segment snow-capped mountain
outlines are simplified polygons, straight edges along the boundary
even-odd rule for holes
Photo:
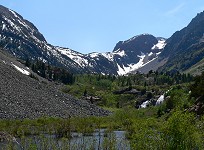
[[[135,36],[125,41],[121,41],[117,43],[113,51],[105,53],[90,53],[82,57],[88,61],[83,65],[93,72],[108,74],[113,74],[124,75],[130,73],[134,73],[138,72],[147,73],[151,70],[157,71],[155,70],[166,71],[175,72],[179,71],[194,74],[200,74],[204,69],[204,27],[203,29],[204,21],[204,12],[196,14],[198,15],[184,28],[176,32],[169,38],[167,40],[161,37],[156,38],[152,35],[148,34],[143,34]]]
[[[4,7],[0,5],[0,47],[7,51],[16,57],[24,60],[29,59],[35,60],[39,59],[52,65],[56,66],[63,67],[73,72],[78,73],[94,73],[109,74],[122,75],[137,71],[139,68],[143,67],[150,62],[156,59],[164,47],[165,45],[165,38],[157,38],[152,35],[148,34],[142,34],[129,39],[130,40],[122,41],[118,42],[112,52],[100,53],[95,52],[87,54],[83,54],[68,48],[54,46],[48,43],[44,37],[32,23],[26,20],[20,15],[14,11]]]
[[[136,36],[126,41],[121,41],[117,43],[113,51],[113,53],[118,52],[116,53],[121,53],[124,55],[119,55],[115,57],[115,61],[117,65],[118,69],[118,73],[119,75],[123,75],[129,73],[137,71],[140,68],[144,66],[158,57],[158,56],[161,52],[165,46],[165,39],[163,38],[157,38],[152,35],[148,34],[143,34]]]
[[[69,49],[62,48],[56,47],[57,50],[68,57],[73,60],[82,67],[86,68],[91,72],[95,73],[110,74],[114,74],[123,75],[136,71],[150,62],[156,59],[161,52],[165,46],[165,39],[163,38],[158,38],[158,39],[152,35],[148,34],[142,34],[137,36],[136,36],[126,41],[121,41],[117,43],[113,51],[112,52],[100,53],[95,52],[91,53],[85,55]]]
[[[39,59],[45,61],[43,62],[48,62],[52,65],[54,65],[64,67],[74,72],[76,72],[80,70],[84,70],[79,65],[72,60],[67,57],[62,56],[60,52],[53,46],[50,44],[48,44],[44,37],[32,23],[24,19],[24,18],[14,11],[4,7],[0,5],[0,31],[1,29],[0,36],[0,45],[2,48],[18,58],[23,59],[25,59],[24,60],[28,58],[34,60]]]

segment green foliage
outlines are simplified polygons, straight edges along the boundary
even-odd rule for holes
[[[114,133],[113,132],[109,132],[106,137],[104,137],[102,145],[102,148],[106,150],[116,150],[117,149],[116,142],[116,137]]]
[[[189,98],[189,91],[188,87],[187,87],[183,85],[183,87],[182,87],[178,85],[178,86],[173,87],[170,91],[165,94],[165,96],[166,98],[164,103],[159,106],[157,113],[158,117],[160,117],[166,113],[168,113],[172,110],[177,109],[175,110],[180,110],[184,111],[185,110],[191,106],[193,104]]]
[[[204,94],[204,71],[201,76],[197,76],[195,79],[194,85],[193,83],[190,87],[191,93],[191,97],[193,97],[197,98],[202,96],[203,98]]]
[[[157,120],[153,118],[143,119],[139,119],[135,120],[132,124],[132,126],[129,131],[129,136],[132,148],[135,149],[159,149],[164,150],[162,149],[173,150],[194,149],[202,149],[203,144],[200,132],[195,124],[195,118],[192,114],[186,113],[180,112],[182,111],[178,111],[173,113],[172,113],[171,117],[166,121],[162,123],[161,123]]]
[[[201,139],[199,133],[199,131],[195,125],[195,123],[196,123],[193,115],[192,114],[180,112],[179,111],[174,113],[173,113],[171,117],[169,118],[164,127],[163,130],[162,138],[164,138],[165,146],[166,144],[167,149],[181,149],[179,150],[188,149],[194,149],[199,148],[199,147],[201,144]]]
[[[184,104],[187,100],[188,99],[187,95],[186,95],[184,90],[182,89],[175,89],[171,90],[168,94],[170,96],[168,100],[167,98],[166,104],[166,108],[171,110],[172,109],[178,107],[176,108],[180,108],[182,109],[184,105]]]
[[[135,121],[132,126],[132,129],[127,133],[129,133],[128,137],[129,136],[131,147],[134,149],[162,149],[160,145],[159,144],[161,143],[160,136],[158,130],[159,130],[159,126],[155,119],[138,119],[140,120]]]
[[[74,75],[75,81],[72,85],[67,85],[61,89],[64,92],[73,95],[78,98],[85,98],[88,96],[95,96],[100,98],[100,100],[93,102],[100,106],[122,108],[128,106],[135,108],[136,102],[142,103],[140,102],[146,99],[156,99],[155,97],[168,90],[173,85],[179,83],[189,82],[191,80],[184,80],[183,76],[187,76],[179,73],[174,74],[166,73],[160,73],[151,71],[147,75],[139,74],[132,75],[126,76],[120,76],[102,75],[92,74]],[[124,93],[116,94],[116,91],[124,91],[125,88],[127,91],[136,90],[140,92],[139,94],[134,94]]]
[[[69,72],[64,69],[56,67],[51,66],[48,64],[47,64],[40,60],[38,60],[35,62],[31,62],[31,61],[27,59],[25,63],[26,66],[31,68],[33,72],[37,73],[39,75],[44,78],[48,79],[49,80],[57,81],[61,82],[65,84],[73,84],[75,81],[74,75],[73,74]],[[33,74],[29,75],[33,78],[35,78],[35,76]]]
[[[48,118],[44,117],[36,119],[12,120],[0,120],[0,131],[4,131],[16,137],[20,137],[22,139],[29,135],[35,135],[42,136],[40,139],[42,149],[86,149],[82,146],[70,147],[69,142],[71,136],[70,132],[76,132],[81,133],[84,135],[91,135],[94,131],[102,128],[106,128],[106,136],[101,146],[105,149],[117,149],[115,142],[116,138],[113,132],[115,130],[126,130],[126,136],[129,140],[132,149],[156,149],[161,150],[165,149],[169,150],[186,149],[204,149],[202,140],[204,136],[204,131],[203,118],[199,120],[192,114],[185,112],[186,110],[192,103],[189,97],[189,87],[182,83],[190,82],[190,77],[178,73],[174,74],[166,73],[160,73],[151,71],[146,75],[139,74],[127,76],[119,76],[119,77],[108,75],[91,75],[87,74],[81,75],[74,75],[74,82],[63,87],[62,91],[73,95],[79,98],[89,96],[98,96],[100,100],[97,104],[101,106],[109,107],[109,109],[114,110],[112,115],[105,117],[100,117],[70,118],[66,119],[58,118]],[[134,109],[135,102],[145,99],[152,99],[170,89],[172,89],[167,93],[165,95],[165,102],[159,106],[151,106],[145,109]],[[204,74],[200,77],[197,77],[195,82],[190,88],[192,92],[191,96],[196,98],[200,96],[204,93],[203,88],[203,80]],[[55,135],[63,140],[60,147],[54,142],[43,136],[47,134],[50,135]],[[32,138],[30,142],[25,141],[25,149],[35,149],[36,146]],[[45,69],[45,77],[50,73],[46,71],[51,70],[49,66],[44,66],[38,62],[41,67]],[[66,78],[63,74],[59,79],[56,74],[51,74],[52,78],[58,80],[62,80]],[[136,94],[126,93],[120,91],[130,91],[133,89],[140,92]],[[39,71],[39,67],[34,65],[33,68]],[[94,143],[88,148],[94,149]],[[116,94],[115,91],[119,91],[120,94]],[[51,142],[51,148],[47,147]]]

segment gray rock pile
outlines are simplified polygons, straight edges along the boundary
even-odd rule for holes
[[[44,116],[48,116],[68,118],[70,116],[101,116],[108,115],[110,112],[102,109],[96,106],[85,101],[76,99],[69,95],[63,93],[58,90],[59,86],[52,83],[39,81],[23,74],[15,69],[12,65],[5,61],[11,61],[9,57],[7,60],[1,60],[6,58],[6,56],[0,52],[0,118],[14,119],[19,118],[19,119],[24,118],[35,118]]]

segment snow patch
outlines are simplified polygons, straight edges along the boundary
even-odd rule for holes
[[[57,50],[62,54],[68,57],[74,61],[80,66],[84,67],[84,66],[88,65],[88,60],[84,58],[83,59],[84,55],[83,54],[76,52],[70,49],[67,49],[58,47]]]
[[[136,64],[129,64],[129,66],[127,67],[123,66],[123,68],[120,67],[120,65],[118,65],[118,71],[117,71],[119,75],[124,75],[134,70],[138,69],[144,65],[143,62],[144,59],[146,55],[142,53],[140,57],[138,54],[138,56],[140,59],[138,63]]]
[[[31,75],[29,74],[31,73],[26,70],[17,66],[13,64],[12,64],[15,68],[17,70],[23,74],[27,75]]]
[[[121,50],[120,48],[111,53],[114,55],[119,55],[123,56],[126,55],[124,50]]]
[[[41,57],[39,57],[39,61],[40,59],[43,63],[47,63],[47,60]]]
[[[121,66],[117,64],[118,69],[117,73],[119,74],[117,75],[122,75],[126,74],[125,70],[122,68],[121,67]]]
[[[5,17],[3,17],[5,20],[6,21],[16,30],[19,32],[21,32],[21,31],[20,27],[16,26],[11,20]]]
[[[23,26],[26,27],[26,28],[31,30],[31,28],[27,25],[26,24],[25,22],[24,22],[19,18],[18,22]]]
[[[144,66],[158,58],[158,56],[161,52],[156,53],[150,52],[150,53],[145,55],[143,52],[140,56],[138,55],[137,57],[141,58],[140,59],[138,63],[134,64],[127,64],[127,66],[121,65],[123,66],[119,65],[118,66],[118,71],[117,71],[119,75],[124,75],[132,72],[133,71],[134,71]],[[146,61],[145,61],[147,56],[148,57],[149,57],[153,55],[153,54],[157,54],[156,55],[153,59]]]
[[[60,56],[58,50],[57,52],[58,48],[54,48],[46,43],[45,44],[44,42],[45,46],[44,48],[49,51],[46,51],[46,52],[50,57],[51,54],[59,58]]]
[[[2,60],[3,63],[6,64],[7,64],[6,61]]]
[[[147,55],[150,56],[154,54],[151,52]]]
[[[3,30],[7,27],[5,26],[7,25],[3,24],[2,29]]]
[[[98,57],[99,53],[93,52],[94,53],[90,53],[89,56],[92,58]]]
[[[109,60],[109,61],[113,61],[113,57],[114,57],[113,53],[109,52],[105,52],[107,53],[102,53],[100,54]]]
[[[161,52],[159,52],[155,54],[158,56]]]
[[[19,24],[23,26],[29,30],[30,30],[29,34],[31,38],[33,38],[36,42],[41,43],[41,41],[35,36],[34,35],[34,30],[21,19],[23,18],[21,18],[13,11],[9,9],[9,11],[13,14],[15,18],[18,18],[16,19],[19,23]],[[7,21],[14,29],[23,34],[24,34],[26,38],[29,36],[25,35],[26,34],[20,29],[22,28],[18,26],[9,19],[4,16],[5,21]]]
[[[6,30],[6,25],[3,20],[2,23],[3,24],[2,27],[2,32],[5,28]]]
[[[46,46],[47,50],[51,50],[52,48],[52,47],[46,44]]]
[[[158,41],[158,43],[151,48],[152,50],[157,49],[163,49],[166,45],[165,41],[166,40],[162,39]]]
[[[113,55],[118,55],[122,57],[126,55],[124,50],[119,51],[121,50],[119,49],[118,51],[114,52],[113,51]]]
[[[110,61],[114,61],[114,57],[115,55],[119,55],[121,57],[127,56],[126,55],[124,50],[117,49],[119,50],[115,50],[117,51],[110,53],[112,52],[101,53],[101,55],[108,59]],[[119,57],[119,59],[120,59],[120,58]]]
[[[13,10],[9,9],[9,10],[16,18],[20,18],[18,16]]]

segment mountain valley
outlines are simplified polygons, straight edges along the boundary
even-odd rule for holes
[[[45,38],[35,25],[13,10],[0,5],[0,149],[17,150],[59,149],[63,150],[94,149],[156,149],[160,150],[185,149],[204,149],[204,121],[204,27],[204,12],[198,13],[186,27],[176,32],[169,38],[157,37],[147,33],[137,35],[127,40],[119,41],[112,50],[105,52],[91,52],[87,54],[83,54],[70,48],[55,46],[47,42]]]

